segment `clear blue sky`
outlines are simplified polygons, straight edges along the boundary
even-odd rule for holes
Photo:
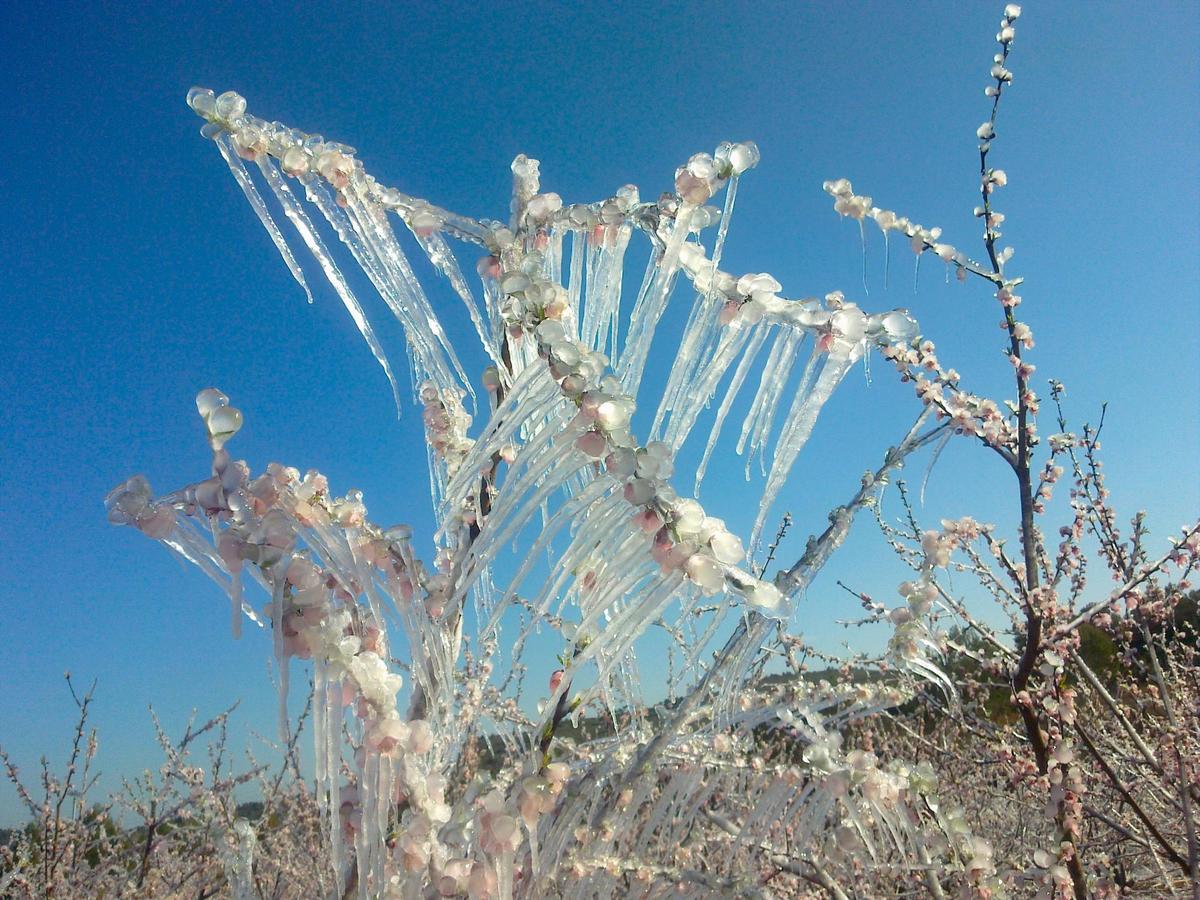
[[[834,215],[819,185],[835,176],[977,252],[975,128],[987,113],[983,91],[1002,3],[611,4],[572,9],[534,3],[490,13],[473,4],[344,6],[8,4],[0,14],[6,60],[0,71],[0,128],[6,168],[0,213],[5,431],[0,447],[0,740],[32,775],[39,753],[61,759],[73,710],[60,675],[97,679],[103,788],[157,761],[146,707],[152,703],[170,726],[242,698],[233,742],[274,731],[267,642],[254,633],[234,644],[216,588],[134,532],[107,525],[101,502],[109,487],[140,471],[162,492],[203,476],[208,460],[192,398],[203,386],[220,385],[248,415],[234,449],[259,468],[270,459],[325,471],[336,488],[360,487],[378,520],[428,522],[416,413],[396,423],[386,385],[332,292],[323,283],[309,308],[182,100],[191,84],[241,91],[256,113],[351,143],[382,180],[466,214],[505,216],[511,158],[521,150],[542,160],[543,184],[571,201],[600,199],[631,180],[649,197],[670,186],[675,165],[724,139],[756,139],[764,161],[743,183],[724,260],[733,271],[772,271],[793,297],[841,288],[870,308],[910,305],[948,360],[983,394],[1008,388],[994,304],[979,286],[944,286],[940,267],[927,260],[914,296],[908,251],[894,246],[890,290],[882,289],[880,241],[872,241],[872,295],[862,297],[857,230]],[[994,158],[1011,176],[1000,199],[1037,342],[1038,375],[1064,379],[1076,423],[1110,402],[1105,450],[1114,496],[1126,516],[1146,507],[1160,537],[1200,509],[1198,144],[1197,57],[1200,23],[1194,3],[1027,3],[1020,23]],[[853,376],[830,405],[781,503],[798,518],[792,552],[903,430],[915,401],[877,362],[872,387]],[[996,461],[955,442],[933,472],[926,509],[1008,523],[1013,516]],[[841,570],[860,588],[886,594],[901,576],[868,521],[848,547]],[[827,580],[798,614],[803,630],[828,641],[840,638],[832,618],[853,613]],[[710,477],[704,501],[744,528],[735,485],[716,487]],[[1,785],[0,824],[18,818],[15,794]],[[394,360],[402,361],[397,328],[375,315]]]

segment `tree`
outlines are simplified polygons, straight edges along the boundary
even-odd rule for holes
[[[274,464],[257,477],[226,449],[244,418],[216,388],[196,398],[213,453],[212,476],[158,498],[138,475],[107,498],[112,521],[132,525],[200,567],[229,594],[235,636],[246,617],[270,630],[280,681],[283,731],[290,659],[312,660],[316,776],[338,894],[414,896],[431,887],[446,896],[656,895],[672,889],[765,895],[778,881],[840,897],[914,885],[937,897],[952,889],[989,896],[1008,887],[1086,896],[1113,883],[1103,862],[1089,863],[1081,797],[1088,774],[1074,756],[1075,694],[1062,672],[1090,672],[1078,651],[1081,629],[1138,600],[1170,565],[1186,578],[1200,549],[1200,524],[1187,529],[1163,557],[1149,558],[1140,525],[1124,544],[1105,501],[1092,432],[1038,436],[1031,329],[1017,318],[1021,280],[1009,271],[994,200],[1008,176],[989,161],[1020,8],[1009,4],[999,27],[987,119],[978,129],[983,262],[837,179],[824,185],[839,214],[903,237],[918,255],[934,255],[961,279],[981,279],[1003,309],[1015,394],[1001,403],[972,393],[904,310],[865,311],[839,294],[795,300],[766,272],[735,276],[719,268],[739,182],[759,161],[753,143],[723,144],[678,168],[673,191],[649,203],[630,185],[601,203],[568,205],[541,187],[537,160],[516,157],[509,222],[470,219],[376,182],[349,148],[250,116],[239,95],[194,89],[187,98],[299,284],[308,281],[271,204],[320,266],[389,380],[399,409],[406,403],[390,361],[332,247],[338,240],[406,331],[410,369],[426,425],[437,529],[433,564],[421,562],[411,528],[373,523],[358,492],[336,495],[323,475]],[[993,528],[965,516],[933,530],[884,524],[891,542],[916,573],[893,610],[863,597],[870,618],[895,628],[877,679],[765,679],[774,660],[799,673],[810,650],[789,628],[790,608],[908,456],[955,434],[998,456],[1011,470],[1020,510],[1019,547],[1010,552]],[[772,506],[831,393],[855,363],[873,351],[890,361],[920,399],[913,423],[793,562],[773,574],[751,560]],[[1048,811],[1003,858],[954,803],[917,743],[877,755],[869,728],[903,721],[879,715],[923,691],[954,711],[974,669],[940,665],[950,635],[966,633],[987,677],[1005,683],[1017,733],[983,717],[953,739],[975,734],[1029,804]],[[752,395],[738,447],[772,457],[755,524],[745,543],[687,493],[689,474],[698,488],[741,390]],[[415,245],[463,303],[486,358],[481,398],[405,248]],[[523,655],[541,630],[558,636],[560,665],[535,716],[522,709]],[[969,610],[938,578],[951,563],[977,576],[1018,632],[1011,643]],[[634,645],[653,629],[669,636],[668,703],[658,707],[638,676]],[[1070,461],[1074,517],[1056,554],[1046,548],[1039,518]],[[693,300],[679,349],[669,361],[653,356],[652,341],[679,284]],[[1085,604],[1082,538],[1090,528],[1121,586]],[[1188,845],[1183,857],[1172,834],[1158,842],[1185,879],[1198,875],[1190,793],[1176,788]],[[650,257],[637,292],[623,291],[627,250],[644,238]],[[449,240],[479,248],[480,300],[465,276]],[[651,359],[671,370],[661,397],[646,397],[642,378]],[[698,466],[680,473],[681,448],[708,432]],[[631,431],[638,403],[656,409],[644,444]],[[242,593],[247,578],[272,598],[260,614]],[[613,727],[567,733],[567,724],[603,714]],[[396,700],[405,679],[410,685],[406,711]],[[1143,842],[1137,825],[1110,824]]]

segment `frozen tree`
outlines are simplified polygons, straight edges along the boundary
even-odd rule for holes
[[[205,571],[228,595],[235,638],[246,618],[269,634],[280,677],[280,724],[286,735],[288,678],[294,659],[310,661],[317,794],[337,896],[453,896],[878,895],[878,891],[995,896],[1010,890],[1083,895],[1113,884],[1103,861],[1085,868],[1072,686],[1056,675],[1075,660],[1080,626],[1110,613],[1177,564],[1186,576],[1200,548],[1196,526],[1152,560],[1138,537],[1126,555],[1087,461],[1096,441],[1059,432],[1040,459],[1029,327],[1016,318],[1021,280],[1008,272],[994,199],[1008,177],[989,162],[1019,7],[1005,7],[988,91],[990,117],[978,130],[983,262],[837,179],[824,184],[837,212],[937,259],[960,279],[981,279],[1002,306],[1017,390],[1001,403],[970,393],[906,310],[866,310],[839,293],[795,299],[769,273],[732,274],[721,266],[739,183],[760,161],[754,143],[724,143],[677,168],[672,190],[648,201],[630,184],[601,202],[568,204],[541,185],[538,161],[517,156],[508,220],[471,219],[377,182],[350,147],[252,116],[240,95],[193,88],[187,99],[297,282],[312,296],[301,258],[311,257],[356,324],[402,409],[415,399],[424,417],[436,533],[425,537],[371,520],[359,492],[337,493],[321,473],[273,463],[257,475],[227,450],[244,417],[216,388],[196,398],[213,454],[210,477],[158,497],[140,475],[113,490],[107,502],[112,521],[132,525]],[[911,453],[957,435],[1001,456],[1014,472],[1022,511],[1015,557],[987,526],[965,517],[931,531],[883,526],[915,573],[894,610],[863,597],[870,618],[895,630],[871,680],[816,681],[798,676],[811,649],[791,627],[791,608]],[[773,573],[753,561],[776,501],[828,398],[857,362],[879,352],[917,389],[914,419],[797,558]],[[977,636],[975,659],[1009,690],[1020,721],[987,739],[1046,824],[1003,860],[928,759],[929,736],[873,744],[915,697],[987,725],[968,701],[987,679],[946,664],[966,633]],[[708,468],[735,470],[759,454],[766,476],[751,533],[737,536],[697,498]],[[952,565],[974,570],[1015,622],[1016,644],[971,615],[938,578]],[[405,330],[409,394],[343,269],[354,263]],[[1181,789],[1170,780],[1184,763],[1163,762],[1146,746],[1186,830],[1186,845],[1162,835],[1184,880],[1196,877],[1194,768]],[[1045,547],[1037,521],[1068,456],[1077,477],[1077,515],[1057,555]],[[1122,578],[1115,592],[1085,601],[1079,540],[1092,525]],[[637,653],[651,631],[665,634],[672,650],[663,692],[642,682]],[[524,685],[523,653],[555,636],[561,664],[543,691]],[[462,308],[435,306],[409,258],[423,253]],[[672,299],[691,304],[673,357],[654,337]],[[468,318],[479,346],[453,346],[442,323],[451,314]],[[243,891],[253,872],[251,833],[228,878]],[[627,250],[648,241],[650,258],[638,282],[627,281]],[[722,458],[717,439],[732,428],[745,463]],[[648,364],[669,372],[661,393],[642,386]],[[631,429],[636,409],[651,412],[641,439]],[[487,359],[476,393],[470,358]],[[699,464],[675,465],[691,441]],[[1154,587],[1164,610],[1179,590]],[[1142,826],[1114,823],[1141,842]],[[796,677],[767,678],[768,664]],[[458,261],[469,252],[478,281]]]

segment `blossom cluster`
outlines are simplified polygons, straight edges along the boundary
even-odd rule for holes
[[[917,396],[924,405],[932,409],[937,417],[947,419],[956,433],[978,438],[990,446],[1012,448],[1017,443],[1017,428],[1010,415],[1002,411],[1000,405],[990,399],[982,398],[959,388],[960,375],[955,369],[943,367],[938,359],[934,342],[921,339],[910,344],[896,343],[882,350],[883,356],[893,363],[902,381],[912,382]]]

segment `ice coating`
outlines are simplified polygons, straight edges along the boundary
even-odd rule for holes
[[[265,201],[273,197],[349,313],[400,400],[391,366],[333,251],[340,242],[406,332],[414,386],[426,429],[437,529],[430,565],[417,559],[411,529],[373,524],[357,491],[333,495],[324,476],[274,464],[256,478],[224,449],[242,425],[242,415],[212,388],[196,400],[214,451],[211,478],[156,499],[144,481],[132,480],[109,496],[110,517],[136,527],[197,564],[227,592],[238,628],[244,611],[270,630],[286,717],[286,673],[296,657],[313,665],[315,770],[338,878],[360,896],[409,895],[536,896],[573,878],[580,894],[614,888],[632,859],[667,857],[699,815],[750,840],[764,840],[770,822],[788,815],[802,832],[820,833],[833,809],[871,809],[872,822],[857,825],[880,841],[919,842],[912,810],[865,788],[901,779],[840,748],[836,731],[847,721],[898,701],[896,688],[813,688],[781,694],[757,688],[750,677],[764,645],[845,531],[829,530],[797,566],[766,579],[744,555],[752,548],[827,400],[856,361],[875,349],[911,344],[920,330],[903,309],[869,314],[838,293],[793,301],[770,273],[730,274],[720,268],[739,182],[760,159],[753,143],[723,144],[677,169],[672,190],[650,203],[628,184],[598,203],[574,204],[543,188],[539,162],[520,155],[512,164],[513,196],[508,224],[465,217],[376,182],[350,148],[252,117],[241,97],[195,89],[188,98],[298,283],[305,277]],[[681,700],[669,722],[624,724],[633,752],[610,754],[611,742],[582,743],[560,758],[556,731],[571,714],[646,706],[632,677],[639,640],[661,626],[679,652],[668,690]],[[807,775],[856,771],[854,798],[781,767],[739,823],[706,805],[721,791],[748,791],[740,776],[711,765],[727,739],[764,724],[793,730],[806,747]],[[678,492],[677,484],[699,485],[708,467],[731,462],[719,439],[738,393],[753,389],[737,452],[761,455],[766,478],[752,534],[732,534],[720,512]],[[526,714],[510,694],[517,657],[545,630],[560,636],[564,652],[536,714]],[[641,398],[658,327],[681,286],[693,304],[661,396]],[[467,785],[450,783],[477,728],[495,737],[512,763]],[[440,317],[461,308],[486,361],[484,401],[475,405],[466,349],[453,347]],[[396,214],[455,299],[446,304],[418,277],[388,216]],[[652,248],[638,289],[625,297],[625,257],[639,234]],[[474,246],[482,295],[478,300],[450,241]],[[693,435],[705,443],[696,471],[675,472],[679,451]],[[270,604],[259,614],[243,598],[243,582],[264,588]],[[654,413],[644,442],[634,435],[638,406]],[[720,693],[719,716],[695,716],[699,701]],[[866,487],[840,513],[843,523],[873,495]],[[889,467],[930,436],[913,432]],[[669,882],[679,871],[659,861],[650,874]],[[403,680],[387,663],[394,654],[408,666]],[[703,236],[717,224],[710,255]]]

